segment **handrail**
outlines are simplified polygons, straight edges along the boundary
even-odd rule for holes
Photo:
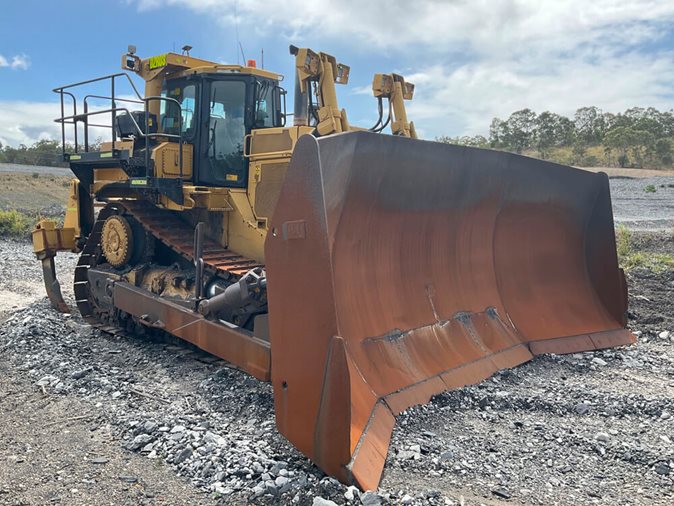
[[[131,114],[129,109],[125,107],[117,107],[108,109],[93,111],[86,114],[69,116],[65,116],[56,121],[62,121],[69,124],[76,124],[73,122],[68,122],[65,120],[80,118],[84,116],[91,116],[108,113],[112,111],[122,111],[127,113],[135,129],[140,137],[146,137],[146,167],[149,167],[149,159],[148,138],[162,137],[178,139],[179,143],[179,159],[180,177],[183,177],[182,135],[178,134],[171,134],[162,132],[150,133],[144,133],[140,126]],[[166,97],[148,97],[148,103],[151,99],[174,101],[180,106],[178,102],[174,99]],[[145,132],[149,132],[149,115],[145,115],[146,123],[145,128]],[[182,131],[182,114],[179,115],[179,131]],[[107,128],[115,128],[111,125],[106,125],[96,124],[96,126]]]
[[[129,99],[117,97],[113,99],[116,101],[134,103],[141,104],[145,103],[143,99],[137,100],[133,99]],[[113,98],[100,95],[91,94],[84,96],[83,102],[86,103],[89,98],[96,98],[106,100],[110,100]]]
[[[73,119],[73,120],[87,116],[92,116],[100,114],[109,113],[113,111],[123,111],[129,113],[129,109],[125,107],[118,107],[114,108],[104,109],[90,112],[83,114],[70,116],[66,116],[60,119],[63,121]],[[139,135],[144,136],[143,132],[138,124],[132,116],[129,117],[138,131]],[[100,124],[96,126],[107,128],[113,128],[113,125],[102,125]],[[65,122],[69,124],[73,124],[75,122]]]
[[[108,97],[100,95],[88,94],[83,98],[83,102],[85,117],[85,132],[84,130],[85,138],[85,151],[88,151],[88,126],[102,126],[100,125],[93,125],[89,123],[87,114],[89,105],[87,100],[90,98],[96,98],[106,100],[110,100],[112,105],[116,108],[116,102],[122,102],[142,104],[145,103],[141,100],[128,99],[122,98]],[[114,119],[116,116],[116,112],[113,116],[113,120],[112,122],[114,125]],[[113,144],[114,146],[114,139]]]
[[[118,111],[127,113],[138,136],[145,138],[145,155],[146,175],[155,176],[150,164],[150,139],[158,137],[173,139],[177,139],[179,144],[179,178],[183,179],[183,146],[182,129],[183,125],[182,106],[180,102],[174,98],[160,96],[142,97],[137,88],[127,73],[121,72],[101,77],[70,84],[55,88],[53,92],[58,93],[60,97],[61,116],[53,121],[61,124],[62,142],[62,154],[65,160],[66,154],[65,148],[66,144],[65,125],[73,125],[75,147],[75,153],[79,153],[78,132],[78,123],[82,122],[84,126],[84,151],[89,152],[89,126],[93,126],[112,129],[112,150],[115,151],[115,124]],[[162,132],[150,133],[149,114],[149,105],[151,101],[161,101],[174,103],[178,108],[178,134],[171,134]],[[111,92],[110,97],[91,93],[84,96],[83,101],[84,113],[77,114],[77,100],[74,94],[67,90],[80,86],[110,80]],[[138,99],[121,98],[115,97],[115,78],[124,76]],[[118,107],[116,102],[143,104],[145,115],[145,130],[142,129],[127,107]],[[89,102],[91,98],[106,100],[110,100],[111,107],[103,110],[89,111]],[[109,113],[111,117],[110,125],[90,123],[88,119],[92,116]],[[72,115],[66,116],[64,99],[66,95],[71,97],[73,105]]]
[[[64,103],[63,98],[64,94],[70,96],[73,101],[73,111],[76,116],[77,112],[77,102],[75,97],[73,93],[61,91],[60,96],[61,115],[63,118],[64,112]],[[61,123],[62,137],[62,155],[65,159],[65,124]],[[77,126],[75,125],[74,129],[75,151],[77,154]]]
[[[145,97],[145,119],[146,127],[145,132],[149,132],[149,115],[147,111],[149,110],[149,102],[155,100],[159,101],[163,100],[169,102],[174,102],[178,107],[178,113],[179,122],[178,129],[179,135],[173,134],[166,134],[164,133],[160,136],[173,138],[177,137],[179,144],[179,176],[182,181],[183,177],[183,150],[182,129],[183,125],[182,106],[179,101],[170,97],[152,96],[150,97]],[[153,135],[153,134],[146,134],[146,145],[145,154],[146,166],[149,171],[150,167],[149,162],[149,156],[148,137]],[[159,136],[155,134],[154,136]]]
[[[123,76],[126,77],[131,86],[139,100],[143,100],[142,95],[138,91],[138,90],[128,74],[124,72],[119,73],[111,74],[101,77],[83,81],[55,88],[52,91],[59,94],[63,90],[88,84],[101,81],[108,79],[112,79]]]

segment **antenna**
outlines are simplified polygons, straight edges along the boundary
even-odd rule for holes
[[[235,0],[234,5],[235,27],[235,31],[236,41],[238,46],[237,50],[239,48],[243,57],[244,64],[246,61],[241,43],[239,38],[238,21],[238,0]],[[237,64],[239,64],[239,50],[236,51],[237,57]]]
[[[261,68],[264,69],[264,48],[262,48],[261,51]]]

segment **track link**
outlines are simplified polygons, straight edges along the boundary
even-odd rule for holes
[[[83,318],[92,325],[101,328],[103,324],[95,317],[94,310],[92,303],[89,297],[90,293],[88,275],[88,271],[91,267],[96,265],[100,256],[100,241],[103,225],[106,219],[115,212],[114,208],[108,206],[102,209],[99,213],[79,258],[74,275],[74,292],[76,304]]]
[[[80,256],[74,274],[74,293],[77,306],[83,318],[91,325],[103,331],[114,334],[126,334],[124,330],[100,320],[96,310],[95,303],[91,300],[88,273],[89,269],[97,265],[102,255],[100,247],[102,229],[106,219],[113,214],[127,213],[134,217],[148,233],[190,262],[194,260],[193,242],[194,228],[169,211],[161,209],[145,201],[123,201],[108,205],[100,211]],[[213,274],[217,274],[230,279],[240,277],[252,269],[263,265],[221,246],[207,237],[204,242],[203,257],[206,270]]]
[[[144,228],[148,232],[153,236],[188,260],[193,261],[193,244],[194,228],[180,219],[171,211],[160,209],[145,201],[127,201],[121,204]],[[254,260],[247,258],[219,245],[215,241],[205,238],[203,252],[203,258],[206,268],[212,271],[218,271],[222,274],[226,273],[239,278],[251,269],[264,266]]]

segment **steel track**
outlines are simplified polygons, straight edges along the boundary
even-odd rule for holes
[[[113,214],[128,214],[134,217],[146,232],[161,242],[186,260],[193,262],[193,242],[194,228],[176,216],[173,212],[161,209],[145,201],[125,201],[109,204],[100,211],[80,256],[74,275],[74,293],[77,306],[84,320],[91,325],[103,331],[117,335],[131,335],[123,329],[100,320],[100,313],[105,313],[109,310],[97,306],[91,296],[88,275],[89,269],[97,265],[102,255],[100,246],[102,228],[106,219]],[[204,242],[203,255],[205,269],[211,274],[219,275],[229,279],[237,279],[254,267],[262,267],[262,264],[238,254],[207,238]]]

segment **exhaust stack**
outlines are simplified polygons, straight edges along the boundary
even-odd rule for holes
[[[293,126],[308,126],[308,99],[309,101],[308,89],[303,84],[299,76],[298,70],[295,69],[294,101],[293,112]],[[296,56],[299,50],[296,46],[290,45],[289,50],[291,55]]]

